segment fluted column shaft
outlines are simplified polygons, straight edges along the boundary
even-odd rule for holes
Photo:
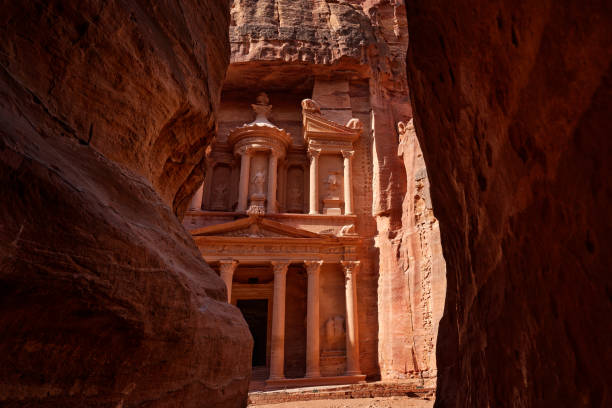
[[[318,188],[318,180],[319,160],[320,150],[309,150],[310,160],[310,196],[309,194],[310,201],[309,205],[310,207],[309,214],[318,214],[319,201]]]
[[[289,264],[288,260],[281,262],[272,262],[274,274],[273,312],[272,321],[271,346],[270,369],[269,380],[284,379],[284,349],[285,327],[285,306],[286,284],[286,275]]]
[[[250,173],[250,164],[251,156],[249,151],[243,151],[241,154],[241,167],[240,172],[239,193],[237,211],[246,211],[248,194],[248,190]]]
[[[355,151],[342,151],[344,159],[344,195],[345,215],[354,214],[353,205],[352,182],[352,157]]]
[[[321,377],[320,370],[320,336],[319,331],[320,327],[319,316],[319,283],[320,269],[323,261],[305,261],[308,279],[307,298],[307,342],[306,365],[306,378]]]
[[[267,201],[267,213],[276,213],[276,201],[277,193],[276,195],[277,185],[277,164],[278,158],[277,154],[272,150],[269,157],[268,170],[268,178]]]
[[[360,261],[342,261],[345,277],[346,322],[346,375],[357,375],[361,374],[360,370],[359,355],[358,322],[356,296],[356,276],[360,266]]]
[[[219,261],[220,276],[224,282],[227,288],[227,299],[228,303],[231,303],[231,296],[233,277],[234,272],[238,264],[237,260],[233,260],[223,260]]]

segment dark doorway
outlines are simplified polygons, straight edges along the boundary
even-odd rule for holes
[[[237,300],[237,306],[241,311],[248,325],[254,340],[252,363],[253,366],[266,366],[267,333],[268,311],[268,299],[250,299],[248,300]]]

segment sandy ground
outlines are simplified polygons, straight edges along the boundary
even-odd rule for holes
[[[375,398],[349,399],[318,400],[287,402],[278,404],[262,405],[249,405],[249,407],[260,408],[429,408],[433,407],[434,400],[424,400],[407,397],[379,397]]]

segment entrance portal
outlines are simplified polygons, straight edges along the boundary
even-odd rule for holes
[[[249,299],[247,300],[237,300],[237,306],[241,311],[248,325],[254,340],[252,363],[252,367],[262,366],[266,366],[267,334],[268,308],[268,299]]]

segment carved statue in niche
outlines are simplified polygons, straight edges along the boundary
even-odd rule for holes
[[[325,350],[342,350],[345,345],[345,335],[344,320],[345,320],[343,316],[338,315],[330,318],[325,322]]]
[[[264,195],[265,173],[262,171],[257,171],[253,177],[251,181],[252,181],[254,188],[253,194],[262,195]]]
[[[335,172],[330,172],[327,177],[325,183],[327,186],[327,194],[326,199],[340,199],[340,186],[338,181],[339,175]]]

